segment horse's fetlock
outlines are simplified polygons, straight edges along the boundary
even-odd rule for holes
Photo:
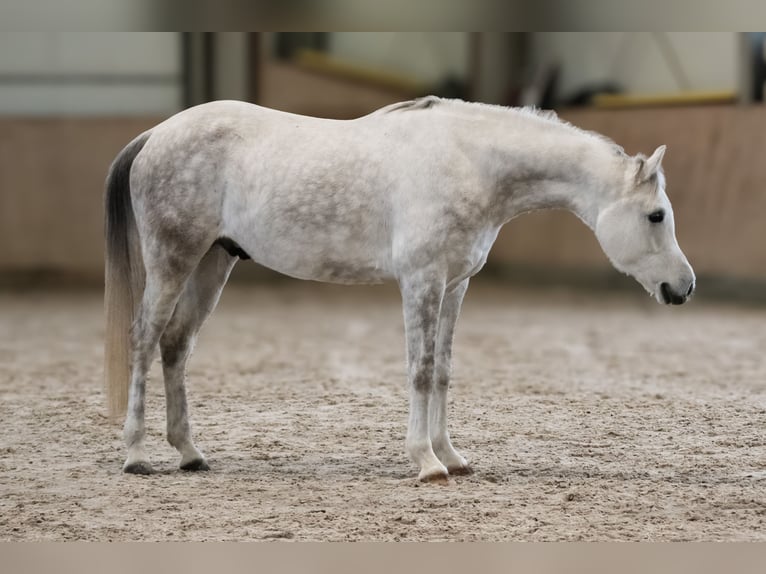
[[[184,442],[184,438],[172,433],[167,433],[166,438],[167,442],[172,446],[177,449],[179,449],[183,446]]]

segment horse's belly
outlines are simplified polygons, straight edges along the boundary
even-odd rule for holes
[[[252,258],[260,264],[286,275],[300,279],[342,284],[377,284],[393,278],[392,274],[388,270],[368,261],[358,261],[347,259],[326,259],[318,258],[312,262],[300,261],[276,260],[266,256],[256,256]]]
[[[234,238],[256,262],[280,272],[297,278],[338,283],[377,283],[391,278],[391,236],[386,222],[385,193],[364,185],[346,188],[330,186],[319,178],[315,188],[308,184],[303,188],[296,183],[261,192],[256,202],[246,195],[238,204],[242,209],[230,209],[225,215],[224,229],[235,233]]]
[[[255,242],[248,254],[258,263],[283,274],[302,279],[344,284],[376,284],[393,278],[385,249],[352,245],[338,246],[324,244],[319,240],[311,242],[295,238],[283,237]]]

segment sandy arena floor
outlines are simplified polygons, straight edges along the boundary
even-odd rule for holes
[[[355,288],[286,282],[274,288],[230,286],[201,337],[188,374],[194,436],[213,467],[207,474],[177,471],[178,455],[164,440],[164,401],[157,363],[148,388],[148,446],[157,474],[147,477],[121,474],[123,452],[119,426],[105,419],[101,382],[101,295],[0,295],[0,540],[766,540],[766,311],[694,302],[682,308],[663,308],[643,296],[536,293],[477,283],[469,290],[456,341],[455,383],[450,407],[453,440],[477,471],[446,486],[420,484],[403,450],[407,402],[404,375],[404,345],[398,295],[391,287]]]

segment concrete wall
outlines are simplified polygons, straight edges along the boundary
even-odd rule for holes
[[[689,86],[680,86],[673,72],[673,61],[666,58],[657,37],[650,32],[543,32],[531,34],[531,67],[552,63],[561,64],[560,92],[564,97],[588,83],[610,80],[619,83],[627,91],[635,93],[671,93],[683,89],[704,91],[735,90],[739,87],[738,67],[739,47],[738,32],[671,32],[663,34],[674,53]]]
[[[469,53],[469,33],[460,32],[344,32],[331,34],[329,52],[336,57],[378,69],[396,71],[413,77],[426,83],[436,83],[448,75],[463,79],[468,75]]]
[[[88,280],[101,277],[103,262],[103,186],[108,166],[119,150],[138,134],[158,122],[161,118],[156,118],[0,119],[0,275],[11,272],[32,273],[54,271]]]
[[[180,109],[182,104],[182,80],[181,33],[168,33],[10,32],[0,31],[0,114],[46,116],[141,115],[168,114]]]
[[[385,91],[377,87],[351,81],[342,81],[286,63],[275,60],[265,60],[261,65],[259,96],[258,103],[264,106],[293,113],[332,118],[352,118],[361,116],[375,109],[407,98],[398,93]]]

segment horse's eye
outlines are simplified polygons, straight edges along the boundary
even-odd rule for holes
[[[648,215],[648,218],[650,222],[655,223],[659,223],[663,221],[665,215],[663,210],[658,210]]]

